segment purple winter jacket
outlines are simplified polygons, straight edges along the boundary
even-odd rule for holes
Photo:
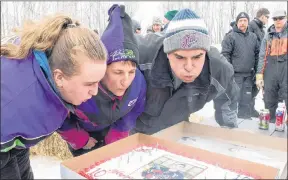
[[[42,70],[33,53],[31,52],[26,58],[19,60],[11,59],[1,56],[1,152],[6,152],[14,148],[28,148],[34,145],[53,133],[59,128],[61,128],[65,119],[66,119],[69,112],[63,102],[53,90],[47,80]],[[87,143],[76,137],[72,140],[77,142],[79,144],[83,144]],[[85,132],[75,128],[71,133],[79,132]],[[42,60],[47,61],[47,57],[44,55]],[[66,138],[66,134],[62,134],[62,137]]]

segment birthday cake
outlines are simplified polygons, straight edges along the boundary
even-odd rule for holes
[[[260,178],[240,171],[235,171],[222,168],[218,165],[209,164],[202,161],[190,158],[177,154],[170,152],[166,149],[157,145],[157,149],[155,146],[141,146],[134,149],[126,153],[114,158],[109,159],[96,163],[90,167],[83,170],[79,172],[79,174],[89,179],[220,179],[249,179]]]

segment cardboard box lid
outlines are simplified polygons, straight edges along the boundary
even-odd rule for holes
[[[257,153],[261,153],[260,156],[264,155],[268,158],[272,158],[274,160],[262,164],[267,164],[279,167],[279,178],[287,178],[287,139],[276,137],[269,136],[245,130],[246,129],[231,129],[215,127],[199,124],[186,122],[184,121],[163,130],[157,133],[153,134],[153,136],[162,138],[174,141],[179,141],[183,136],[198,137],[206,139],[216,140],[216,145],[217,142],[222,143],[235,144],[246,147],[248,151],[254,149]],[[253,156],[253,152],[251,155],[247,154],[241,158],[259,163],[264,160],[256,159],[258,160],[252,159],[258,156]],[[219,147],[218,150],[209,150],[215,152],[224,153],[218,151]],[[198,145],[195,144],[197,148]],[[277,161],[277,165],[275,164]]]
[[[145,145],[158,144],[165,147],[169,149],[169,151],[176,152],[188,157],[197,158],[207,162],[211,162],[213,164],[218,164],[222,167],[226,169],[232,169],[256,175],[266,179],[274,179],[277,175],[279,170],[275,168],[235,158],[215,153],[185,145],[177,143],[167,140],[138,133],[103,147],[90,152],[81,156],[76,157],[65,161],[60,164],[65,167],[70,169],[75,172],[79,172],[79,171],[84,169],[95,163],[112,157],[116,157],[140,145]]]
[[[162,138],[175,141],[179,140],[182,136],[196,136],[194,135],[200,136],[217,138],[223,140],[236,142],[240,144],[245,144],[253,146],[261,147],[271,149],[275,149],[280,151],[287,152],[287,139],[276,137],[269,136],[251,132],[245,131],[247,130],[222,128],[210,126],[194,123],[184,121],[165,129],[153,134],[153,136]]]

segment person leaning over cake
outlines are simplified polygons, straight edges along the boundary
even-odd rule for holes
[[[96,33],[92,30],[82,27],[68,16],[62,15],[56,15],[34,24],[25,24],[13,42],[9,42],[1,43],[1,156],[1,179],[34,179],[30,163],[29,156],[29,148],[47,137],[57,130],[68,116],[74,113],[74,105],[79,105],[98,93],[98,83],[103,77],[107,67],[106,63],[107,53],[105,47]],[[87,143],[79,141],[81,144]]]
[[[202,109],[205,104],[213,99],[214,103],[215,113],[215,118],[218,124],[222,127],[226,127],[233,128],[237,127],[237,101],[239,89],[234,79],[234,71],[232,66],[218,50],[210,44],[211,40],[205,22],[194,12],[189,9],[181,9],[170,22],[164,35],[158,34],[147,34],[145,37],[137,36],[140,58],[140,69],[144,72],[147,83],[146,105],[145,110],[139,117],[136,122],[136,127],[132,132],[139,132],[147,134],[152,134],[175,124],[189,119],[190,114]]]
[[[134,128],[137,117],[144,111],[146,92],[146,82],[141,72],[136,68],[139,60],[139,55],[138,48],[132,27],[132,21],[125,11],[125,7],[115,4],[108,10],[109,18],[109,23],[102,36],[101,39],[108,51],[107,67],[106,74],[99,84],[99,91],[98,95],[87,101],[77,107],[77,116],[71,116],[70,122],[66,121],[65,123],[76,123],[81,130],[78,134],[70,133],[70,131],[76,132],[75,130],[67,128],[62,130],[61,134],[69,138],[64,139],[68,142],[68,146],[73,156],[78,156],[105,145],[111,143],[128,136],[130,129]],[[77,138],[82,139],[78,144],[74,139]],[[88,142],[86,147],[80,142]]]

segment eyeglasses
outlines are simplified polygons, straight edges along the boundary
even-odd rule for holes
[[[273,21],[282,20],[286,17],[282,16],[280,17],[273,17]]]

